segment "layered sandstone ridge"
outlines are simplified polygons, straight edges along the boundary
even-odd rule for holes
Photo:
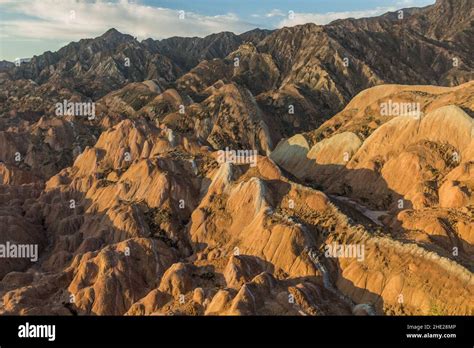
[[[41,257],[38,263],[4,264],[2,286],[2,314],[107,314],[124,315],[188,314],[231,315],[270,314],[299,315],[358,314],[472,314],[472,305],[464,299],[472,297],[473,285],[471,266],[472,213],[469,200],[457,210],[430,205],[423,209],[403,209],[393,220],[385,219],[383,228],[375,229],[347,205],[317,190],[288,179],[274,162],[291,172],[293,164],[303,164],[294,158],[301,153],[309,161],[322,160],[320,165],[353,166],[369,158],[375,145],[387,158],[421,141],[446,142],[460,151],[462,163],[449,170],[446,178],[463,186],[472,181],[468,166],[471,144],[465,135],[473,121],[459,107],[445,106],[426,114],[421,120],[393,119],[383,124],[364,141],[351,132],[338,133],[313,145],[301,135],[289,139],[287,151],[281,143],[270,158],[258,155],[255,164],[220,163],[218,153],[202,148],[195,139],[182,136],[169,137],[170,129],[145,120],[123,120],[101,134],[94,146],[88,147],[75,159],[74,163],[49,179],[44,189],[24,188],[23,196],[17,193],[17,201],[2,200],[2,217],[15,220],[15,214],[24,214],[24,224],[10,225],[12,235],[38,236],[41,247]],[[325,246],[335,244],[364,246],[363,258],[326,257]],[[453,131],[457,136],[432,135],[434,127],[431,121]],[[350,161],[345,163],[337,158],[345,151],[352,151]],[[453,258],[448,252],[454,244],[459,248],[459,259]],[[405,139],[400,151],[389,137]],[[390,146],[391,152],[376,140],[380,135]],[[301,172],[311,173],[311,166],[304,165]],[[440,238],[445,228],[449,241]],[[437,233],[430,221],[439,222]]]
[[[474,122],[472,118],[474,103],[472,96],[473,83],[471,82],[454,88],[440,88],[428,86],[378,86],[363,92],[357,97],[340,113],[313,132],[297,135],[280,142],[270,156],[273,160],[299,179],[328,193],[339,203],[353,207],[373,224],[381,226],[398,239],[412,240],[430,250],[457,261],[472,270],[472,256],[473,194],[474,190],[472,168],[474,157]],[[420,103],[419,115],[382,115],[381,110],[383,103]]]

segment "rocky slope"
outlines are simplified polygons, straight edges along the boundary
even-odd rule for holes
[[[18,67],[1,62],[0,67],[0,314],[128,315],[473,315],[474,170],[474,90],[472,58],[472,1],[438,0],[435,5],[420,9],[405,9],[401,20],[396,12],[373,18],[339,20],[325,26],[309,24],[271,31],[257,30],[238,35],[226,32],[202,38],[176,38],[141,41],[112,29],[100,37],[69,44],[57,52],[47,52]],[[58,113],[58,103],[93,103],[94,115]],[[5,245],[37,246],[36,257],[5,256]]]
[[[274,161],[305,183],[316,186],[335,197],[346,197],[379,213],[375,220],[396,237],[413,240],[453,257],[470,268],[473,267],[471,251],[473,218],[472,209],[474,188],[470,168],[473,164],[474,126],[472,115],[474,106],[473,83],[469,82],[458,87],[446,88],[427,86],[379,86],[362,92],[348,104],[346,108],[313,132],[297,135],[279,143],[270,156]],[[381,106],[389,101],[396,103],[420,103],[420,115],[381,116]]]
[[[216,162],[216,153],[205,151],[187,138],[176,138],[173,145],[168,139],[167,131],[141,121],[124,120],[101,135],[94,147],[89,147],[67,168],[51,178],[40,192],[24,187],[22,195],[8,191],[16,196],[16,200],[4,199],[2,211],[4,218],[14,221],[17,214],[25,216],[23,225],[8,225],[16,235],[32,236],[32,226],[37,226],[42,249],[40,262],[32,265],[5,264],[1,286],[3,297],[2,313],[33,314],[47,313],[108,314],[281,314],[312,315],[366,313],[358,304],[365,304],[377,314],[429,314],[436,310],[448,314],[472,314],[472,305],[462,300],[472,296],[472,274],[444,251],[434,250],[409,234],[412,230],[421,235],[422,223],[429,232],[434,227],[429,221],[414,218],[414,214],[433,215],[434,221],[440,221],[439,231],[443,232],[443,218],[449,223],[451,214],[457,214],[457,224],[452,236],[458,235],[458,242],[469,238],[469,210],[403,210],[398,216],[403,225],[403,238],[386,228],[381,232],[350,218],[324,193],[288,180],[269,158],[259,156],[255,166]],[[364,259],[324,257],[324,246],[334,244],[364,246]],[[461,254],[468,259],[471,250],[464,248]]]

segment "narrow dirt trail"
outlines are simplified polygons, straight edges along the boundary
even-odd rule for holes
[[[380,217],[388,214],[388,211],[380,211],[372,210],[361,204],[350,199],[346,197],[334,195],[328,195],[329,197],[352,208],[356,210],[374,223],[378,226],[383,226],[379,219]]]

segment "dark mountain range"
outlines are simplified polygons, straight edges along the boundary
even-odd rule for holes
[[[31,62],[12,70],[13,79],[28,78],[40,83],[59,78],[73,78],[82,82],[75,82],[77,91],[93,98],[128,83],[150,79],[162,79],[170,83],[204,60],[225,57],[245,42],[253,43],[260,53],[270,54],[280,70],[280,82],[296,79],[295,84],[311,86],[312,73],[304,71],[306,62],[313,69],[321,69],[334,84],[333,94],[343,93],[345,100],[372,83],[371,79],[379,79],[384,82],[403,83],[436,83],[447,85],[464,82],[470,79],[473,36],[472,9],[468,0],[443,0],[418,11],[406,10],[404,19],[398,19],[396,13],[368,19],[353,19],[339,20],[326,26],[318,26],[311,24],[271,31],[258,29],[239,35],[228,32],[213,34],[203,38],[189,38],[175,37],[159,41],[150,39],[138,42],[132,36],[120,33],[113,29],[94,39],[86,39],[68,45],[56,52],[48,52],[33,58]],[[348,90],[337,79],[346,74],[355,74],[361,85]],[[91,84],[96,76],[104,86],[97,92]],[[347,70],[340,66],[344,58],[349,59]],[[130,67],[126,67],[126,58],[130,58]],[[453,67],[453,58],[457,58],[457,66]],[[450,18],[455,18],[454,23],[447,22]]]

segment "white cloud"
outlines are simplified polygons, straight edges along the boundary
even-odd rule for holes
[[[256,28],[253,24],[242,21],[236,15],[231,13],[217,16],[206,16],[190,12],[184,14],[184,19],[180,19],[178,10],[164,8],[152,7],[123,0],[113,2],[101,0],[94,1],[58,0],[33,0],[12,2],[1,0],[2,10],[16,15],[9,18],[3,18],[1,25],[3,34],[7,37],[14,38],[73,40],[100,35],[111,27],[115,27],[119,31],[137,36],[140,39],[151,37],[156,38],[163,38],[173,36],[204,36],[215,32],[228,31],[239,33]]]
[[[323,13],[294,13],[291,19],[289,15],[284,19],[279,22],[278,27],[291,26],[309,23],[315,23],[321,25],[327,24],[337,19],[352,18],[356,18],[371,17],[380,15],[387,12],[396,10],[396,7],[379,7],[370,10],[356,11],[333,12]]]
[[[231,31],[238,34],[258,27],[265,28],[291,26],[311,22],[319,24],[326,24],[336,19],[352,17],[357,18],[374,16],[397,9],[390,7],[379,7],[371,10],[321,13],[296,13],[275,8],[268,12],[251,15],[258,24],[250,23],[233,13],[211,16],[191,12],[185,13],[185,19],[179,19],[179,10],[147,6],[139,1],[119,0],[0,0],[0,12],[1,16],[0,27],[0,59],[10,58],[18,55],[27,56],[40,53],[46,49],[54,50],[59,48],[62,43],[98,36],[113,27],[122,32],[130,34],[141,40],[149,37],[159,39],[175,36],[203,36],[224,31]],[[416,1],[431,2],[435,0],[397,0],[406,4]]]
[[[398,0],[396,3],[397,6],[399,6],[403,7],[415,5],[415,1],[413,0]]]
[[[274,9],[269,12],[270,13],[265,14],[265,17],[271,18],[272,17],[282,17],[286,15],[282,10],[278,9]]]

